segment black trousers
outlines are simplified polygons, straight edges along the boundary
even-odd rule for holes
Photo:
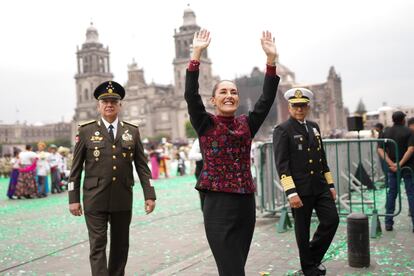
[[[60,174],[58,170],[57,169],[53,169],[52,171],[51,169],[51,193],[53,193],[57,192],[59,193],[63,191],[59,185],[61,179],[60,178]]]
[[[292,209],[295,223],[295,231],[296,239],[299,251],[301,266],[305,275],[313,275],[315,269],[321,262],[332,241],[337,229],[339,223],[339,219],[336,206],[329,190],[317,195],[300,197],[303,204],[302,208]],[[313,236],[312,240],[310,242],[310,227],[312,211],[315,210],[320,223],[319,224],[316,231]]]
[[[107,212],[93,211],[85,212],[85,218],[88,230],[90,246],[90,262],[92,275],[97,276],[113,276],[124,275],[124,270],[127,262],[129,245],[129,228],[133,211]],[[106,250],[107,238],[107,234],[108,222],[111,226],[110,231],[110,246],[109,263],[107,264]]]
[[[204,205],[205,196],[205,192],[203,191],[198,191],[199,193],[200,201],[201,211],[203,211]]]
[[[254,230],[256,218],[255,201],[254,194],[242,194],[215,192],[206,192],[205,197],[203,211],[206,236],[216,262],[218,270],[220,276],[245,276],[244,269],[247,259]]]

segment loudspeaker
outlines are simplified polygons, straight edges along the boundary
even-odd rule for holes
[[[347,119],[348,131],[359,131],[364,129],[363,124],[363,118],[359,116],[354,116],[352,117],[348,117]]]

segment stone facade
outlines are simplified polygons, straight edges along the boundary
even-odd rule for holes
[[[44,141],[69,140],[71,136],[71,130],[72,124],[70,123],[62,122],[58,123],[42,125],[14,124],[6,124],[0,125],[0,144],[23,144],[36,143],[40,141]]]
[[[197,24],[195,13],[188,7],[184,12],[182,25],[179,29],[174,31],[175,55],[173,62],[174,85],[164,85],[146,82],[143,69],[139,67],[135,61],[128,65],[128,80],[124,85],[126,89],[126,96],[123,102],[122,118],[140,125],[143,138],[159,136],[168,136],[174,141],[185,141],[185,124],[189,119],[187,108],[184,98],[185,73],[191,53],[191,44],[195,32],[201,29]],[[304,86],[315,92],[315,100],[313,104],[311,118],[319,124],[323,135],[329,135],[333,129],[343,129],[346,121],[342,99],[341,79],[336,73],[332,66],[330,70],[325,83],[303,85],[295,82],[295,74],[282,64],[278,63],[277,73],[281,78],[277,100],[257,137],[264,139],[268,138],[275,124],[282,122],[288,118],[287,104],[283,97],[283,92],[293,87]],[[77,91],[77,102],[74,119],[73,129],[75,133],[77,124],[97,118],[96,101],[93,97],[93,89],[100,83],[113,78],[110,68],[109,52],[108,47],[104,48],[100,42],[97,30],[92,25],[87,29],[85,42],[77,52],[78,72],[75,76]],[[261,93],[263,78],[263,72],[255,68],[250,76],[239,78],[235,80],[240,91],[241,99],[240,113],[246,113],[253,108],[255,102]],[[206,50],[201,58],[200,77],[200,93],[208,111],[213,112],[212,107],[208,101],[211,96],[212,87],[219,79],[212,74],[212,63]]]
[[[311,112],[308,118],[318,123],[321,129],[322,135],[326,137],[333,133],[334,130],[342,130],[346,128],[346,116],[342,98],[342,93],[341,78],[335,71],[334,67],[330,68],[326,82],[315,84],[300,84],[295,81],[295,74],[285,66],[277,62],[277,73],[281,79],[278,89],[276,103],[272,107],[263,125],[256,136],[259,139],[269,139],[274,126],[288,119],[289,115],[287,102],[282,95],[289,89],[295,87],[304,87],[309,89],[314,92],[314,99],[311,105]],[[240,93],[240,108],[237,113],[246,113],[253,108],[255,103],[262,92],[264,73],[257,68],[254,68],[249,76],[240,77],[235,80]]]
[[[141,134],[143,138],[159,136],[169,137],[174,141],[180,141],[185,139],[185,124],[189,119],[187,108],[184,98],[185,74],[190,55],[190,48],[195,31],[202,29],[197,25],[195,13],[188,8],[184,11],[183,24],[174,33],[175,49],[176,54],[173,63],[175,85],[164,85],[146,82],[143,69],[134,61],[128,65],[128,79],[124,86],[126,90],[126,95],[123,101],[122,119],[140,125]],[[100,42],[97,30],[91,25],[87,30],[85,42],[77,52],[78,72],[75,76],[77,91],[77,105],[75,111],[73,130],[75,133],[77,124],[97,118],[96,101],[93,97],[93,89],[100,83],[107,80],[112,80],[113,76],[110,71],[109,52]],[[206,50],[201,59],[202,64],[200,76],[200,93],[205,103],[207,104],[215,79],[212,75],[211,63]],[[212,106],[207,105],[209,112]]]

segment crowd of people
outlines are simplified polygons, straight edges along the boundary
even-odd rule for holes
[[[53,144],[47,145],[43,142],[39,142],[34,151],[31,145],[26,145],[24,151],[14,147],[14,152],[13,156],[7,154],[0,158],[0,176],[10,179],[9,187],[7,193],[8,199],[35,198],[40,198],[45,197],[50,193],[60,193],[66,189],[70,170],[71,154],[70,149],[65,147],[58,147]],[[152,175],[152,179],[166,178],[191,174],[195,171],[195,162],[191,157],[190,150],[193,144],[192,140],[187,144],[171,144],[165,137],[159,142],[150,142],[144,144],[144,150]]]
[[[190,149],[190,145],[175,145],[167,142],[166,138],[162,138],[161,143],[155,144],[153,143],[147,146],[144,150],[149,162],[151,170],[152,179],[158,179],[161,177],[167,178],[171,176],[182,176],[189,173],[188,170],[191,170],[191,166],[189,162],[188,154]]]
[[[70,169],[70,153],[68,148],[62,147],[58,147],[53,144],[47,145],[43,142],[39,142],[37,145],[36,153],[31,145],[26,145],[23,151],[15,147],[13,156],[6,156],[1,159],[2,171],[4,176],[9,175],[10,177],[7,193],[8,198],[12,200],[26,198],[26,199],[46,197],[50,193],[61,193],[66,187]]]
[[[156,194],[150,179],[166,178],[188,174],[194,172],[197,179],[196,188],[199,192],[206,236],[220,276],[245,275],[245,268],[256,223],[255,180],[251,170],[256,156],[257,143],[253,139],[267,115],[275,99],[280,78],[276,74],[276,50],[271,32],[264,32],[261,41],[267,60],[262,94],[249,115],[234,116],[238,107],[239,97],[236,85],[232,82],[224,80],[217,83],[212,92],[211,102],[215,108],[214,115],[207,112],[199,94],[198,85],[202,53],[210,44],[209,32],[204,30],[194,35],[192,58],[186,72],[185,99],[187,103],[191,123],[199,137],[190,144],[171,144],[164,138],[158,143],[142,143],[137,126],[125,121],[119,121],[118,116],[125,91],[121,85],[112,81],[104,82],[96,88],[94,95],[98,102],[101,119],[80,124],[72,159],[69,149],[39,142],[35,153],[30,145],[0,162],[1,172],[9,169],[10,181],[7,195],[10,199],[41,198],[67,190],[69,198],[69,212],[75,216],[85,215],[90,241],[90,261],[92,275],[123,275],[128,256],[129,238],[129,228],[132,216],[133,162],[141,183],[145,201],[144,209],[148,215],[155,209]],[[326,268],[323,264],[324,257],[336,233],[339,223],[339,218],[335,202],[337,195],[333,177],[328,164],[319,125],[307,119],[314,94],[307,88],[291,88],[283,94],[291,117],[273,130],[274,163],[279,175],[279,180],[292,211],[302,276],[326,275]],[[398,175],[398,169],[408,167],[414,172],[414,119],[405,120],[406,114],[398,110],[392,116],[394,126],[385,129],[378,123],[372,133],[374,137],[395,140],[396,146],[380,139],[377,150],[388,177],[386,201],[385,230],[393,232],[395,205],[400,177],[404,179],[410,214],[414,214],[414,187],[409,169]],[[314,210],[320,222],[316,230],[311,237],[311,218]],[[108,223],[111,227],[111,245],[108,265],[106,255]],[[81,186],[83,186],[83,200],[81,204]],[[411,217],[414,233],[414,216]]]

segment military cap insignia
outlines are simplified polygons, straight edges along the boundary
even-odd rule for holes
[[[308,89],[304,88],[292,88],[290,89],[284,93],[284,97],[288,102],[292,104],[309,103],[313,97],[313,92]]]
[[[297,98],[302,98],[303,96],[303,95],[302,91],[298,89],[299,90],[296,90],[294,95],[296,99]]]
[[[97,86],[94,92],[94,96],[97,100],[110,99],[121,100],[124,98],[125,94],[125,89],[118,83],[114,81],[106,81]]]

